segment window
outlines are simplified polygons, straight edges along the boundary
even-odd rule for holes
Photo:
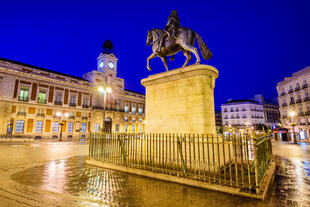
[[[20,93],[19,100],[26,101],[28,101],[29,97],[28,99],[28,89],[30,88],[22,86],[20,90]]]
[[[132,124],[132,132],[135,132],[135,124]]]
[[[84,96],[83,94],[83,105],[88,105],[89,101],[89,96],[87,95]]]
[[[100,128],[100,124],[98,123],[96,123],[95,126],[95,132],[99,132]]]
[[[78,96],[74,93],[75,94],[71,94],[70,99],[70,104],[76,104],[76,96]]]
[[[129,111],[129,106],[126,104],[124,107],[124,112],[128,113]]]
[[[46,91],[40,90],[38,96],[38,103],[46,103]]]
[[[53,122],[53,132],[58,132],[59,130],[59,122]]]
[[[138,112],[140,115],[143,114],[143,108],[144,107],[140,106],[139,105]]]
[[[132,113],[135,114],[136,114],[136,106],[132,106]]]
[[[124,131],[127,132],[128,130],[128,125],[126,123],[124,126]]]
[[[143,125],[139,124],[139,132],[142,132],[142,126]]]
[[[119,130],[119,124],[115,124],[115,131],[118,132]]]
[[[16,127],[16,132],[22,133],[24,130],[24,120],[17,120]]]
[[[81,126],[81,132],[86,132],[86,123],[84,121]]]
[[[73,124],[74,126],[73,122],[69,122],[68,125],[68,132],[73,132]]]
[[[41,121],[36,121],[36,126],[35,131],[38,132],[42,132],[42,130],[43,122]]]
[[[69,112],[69,118],[75,118],[75,112],[71,112],[73,111]]]
[[[139,118],[139,122],[141,123],[142,122],[142,118]]]
[[[135,122],[136,121],[134,117],[132,117],[132,122]]]
[[[128,122],[128,117],[126,115],[124,118],[125,123],[126,122]]]
[[[57,91],[55,97],[55,101],[58,102],[62,102],[62,92]]]

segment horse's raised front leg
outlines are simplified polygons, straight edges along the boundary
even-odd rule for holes
[[[186,58],[185,62],[182,67],[185,67],[189,62],[192,58],[192,56],[190,52],[183,50],[183,53]]]
[[[168,70],[167,57],[168,56],[160,56],[160,57],[162,60],[165,66],[167,72]]]
[[[155,51],[155,53],[153,52],[147,59],[147,68],[150,72],[152,69],[149,65],[149,61],[158,55],[157,54]]]
[[[196,64],[200,63],[201,61],[200,56],[199,58],[199,54],[196,48],[191,45],[187,44],[183,44],[181,45],[185,51],[188,51],[194,53],[194,54],[196,58]]]

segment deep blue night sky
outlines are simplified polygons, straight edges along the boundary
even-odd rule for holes
[[[126,89],[144,92],[144,88],[139,81],[151,74],[165,71],[160,59],[156,58],[151,61],[152,73],[146,70],[146,59],[151,53],[151,47],[145,46],[147,31],[153,28],[163,28],[172,9],[178,9],[181,25],[192,29],[201,35],[213,53],[213,57],[208,61],[201,62],[218,68],[220,75],[216,82],[215,93],[215,103],[217,107],[229,98],[249,98],[255,94],[262,93],[268,98],[276,97],[276,83],[298,70],[310,65],[310,1],[293,0],[289,1],[284,0],[234,1],[205,0],[201,1],[146,1],[97,1],[24,1],[0,0],[0,57],[14,60],[77,76],[96,68],[96,58],[102,50],[102,44],[107,39],[112,39],[118,60],[118,76],[126,79]],[[170,69],[180,67],[185,59],[181,52],[176,57],[176,61],[169,65]]]

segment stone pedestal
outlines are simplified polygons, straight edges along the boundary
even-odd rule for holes
[[[213,89],[215,85],[215,80],[218,76],[218,72],[216,68],[208,65],[200,65],[198,64],[149,76],[141,81],[142,85],[146,87],[146,125],[145,132],[150,133],[183,133],[206,134],[216,134],[215,125],[214,98]]]

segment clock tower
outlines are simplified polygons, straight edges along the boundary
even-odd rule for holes
[[[114,54],[113,45],[111,41],[110,40],[106,40],[103,45],[103,53],[101,53],[97,59],[97,70],[100,72],[108,74],[112,74],[116,75],[117,69],[117,63],[118,59],[116,58]]]

